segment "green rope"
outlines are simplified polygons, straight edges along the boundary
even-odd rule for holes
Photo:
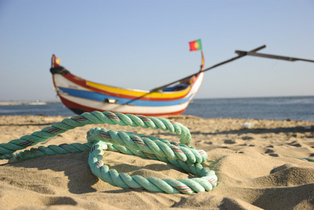
[[[310,162],[314,162],[314,159],[308,158],[298,158],[301,160],[309,161]]]
[[[88,162],[93,174],[112,185],[127,189],[144,189],[154,192],[179,193],[189,193],[205,191],[210,191],[213,187],[217,186],[217,177],[214,171],[210,170],[201,164],[208,158],[206,152],[189,146],[191,141],[191,136],[190,131],[186,127],[179,123],[162,118],[139,116],[129,114],[113,113],[108,111],[104,112],[95,111],[91,113],[85,113],[65,119],[30,135],[27,135],[9,142],[0,144],[0,159],[9,159],[14,162],[49,155],[72,153],[77,153],[86,151],[90,151]],[[154,177],[144,178],[138,175],[132,176],[125,174],[121,174],[105,165],[102,159],[105,150],[119,152],[125,154],[162,161],[173,165],[199,177],[200,178],[172,180],[174,179],[161,179]],[[47,147],[42,146],[14,154],[18,150],[43,142],[51,138],[74,128],[83,126],[89,124],[106,124],[137,127],[157,129],[174,133],[180,136],[180,143],[169,142],[166,140],[152,136],[129,132],[107,130],[103,128],[93,128],[87,132],[87,137],[88,143],[82,144],[79,143],[55,145],[51,145]]]

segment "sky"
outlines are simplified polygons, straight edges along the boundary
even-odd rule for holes
[[[61,59],[61,65],[76,75],[94,82],[120,87],[149,90],[192,74],[198,72],[201,60],[200,51],[190,52],[188,42],[201,38],[206,68],[236,56],[235,50],[248,51],[263,45],[268,46],[259,52],[314,60],[314,0],[237,0],[227,0],[223,1],[213,0],[169,0],[150,1],[144,0],[122,1],[96,0],[92,1],[72,0],[56,0],[52,1],[32,0],[27,1],[17,0],[0,0],[0,101],[19,100],[58,100],[54,90],[50,70],[52,53]],[[296,96],[314,96],[314,63],[298,61],[292,62],[247,56],[206,72],[203,82],[195,98],[218,98]]]

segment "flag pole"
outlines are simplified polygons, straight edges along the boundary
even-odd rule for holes
[[[201,66],[200,71],[203,71],[204,70],[205,60],[203,52],[203,50],[201,50],[201,58],[202,56],[201,60],[202,58],[201,62]]]

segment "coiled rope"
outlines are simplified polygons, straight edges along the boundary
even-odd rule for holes
[[[145,189],[152,192],[181,193],[191,193],[205,191],[209,191],[217,185],[217,177],[214,172],[201,164],[207,159],[207,155],[205,151],[189,147],[191,140],[191,135],[188,128],[179,123],[162,118],[139,116],[128,114],[114,113],[107,111],[103,112],[96,111],[77,115],[64,119],[60,122],[52,124],[51,127],[46,127],[41,130],[6,143],[0,144],[0,159],[10,159],[10,162],[14,162],[33,158],[48,155],[75,153],[86,151],[90,151],[88,162],[91,170],[93,174],[112,185],[127,189]],[[127,174],[121,174],[105,165],[102,159],[105,150],[119,152],[125,154],[162,161],[173,165],[199,177],[200,178],[172,180],[174,179],[161,179],[154,177],[145,178],[137,175],[131,176]],[[17,150],[21,150],[47,140],[60,134],[77,127],[81,127],[88,124],[105,124],[126,126],[159,129],[180,135],[180,143],[169,142],[163,139],[148,135],[139,134],[131,132],[116,131],[97,128],[93,128],[87,132],[87,138],[88,142],[84,144],[76,143],[71,144],[51,145],[47,147],[42,146],[14,154]]]

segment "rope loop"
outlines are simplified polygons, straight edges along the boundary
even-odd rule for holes
[[[137,115],[117,113],[107,111],[103,112],[95,111],[90,113],[86,112],[80,115],[76,115],[65,119],[30,135],[26,135],[6,143],[0,144],[0,159],[8,159],[12,162],[48,155],[75,153],[89,151],[89,157],[88,162],[93,174],[112,185],[127,189],[144,189],[154,192],[177,193],[191,193],[205,191],[209,191],[217,185],[217,177],[214,171],[210,170],[201,164],[207,159],[206,151],[189,147],[191,140],[191,134],[187,127],[179,123],[162,118],[149,117]],[[154,177],[145,178],[137,175],[133,176],[126,174],[120,174],[115,170],[104,164],[103,159],[103,155],[105,150],[118,152],[129,155],[135,155],[144,158],[162,161],[173,165],[199,177],[200,178],[184,179],[177,180],[169,179],[161,179]],[[92,128],[87,133],[87,143],[84,144],[76,143],[71,144],[51,145],[47,147],[42,146],[14,154],[17,150],[21,150],[49,139],[60,134],[77,127],[81,127],[88,124],[106,124],[156,129],[180,135],[180,143],[170,142],[166,140],[152,136],[130,132],[107,130],[104,128]]]

